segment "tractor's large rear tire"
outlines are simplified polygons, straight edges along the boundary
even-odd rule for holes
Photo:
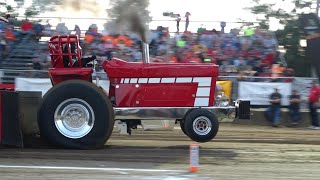
[[[207,142],[212,140],[216,135],[219,129],[219,123],[215,115],[209,111],[204,109],[193,109],[186,117],[184,123],[184,130],[186,134],[191,139],[197,142]]]
[[[39,112],[38,120],[40,131],[40,135],[51,143],[65,148],[86,149],[93,149],[100,148],[104,145],[111,135],[114,124],[114,113],[112,105],[110,101],[100,88],[90,82],[78,80],[70,80],[59,84],[50,89],[44,96]]]

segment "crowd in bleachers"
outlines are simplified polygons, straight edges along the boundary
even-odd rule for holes
[[[160,27],[151,31],[149,48],[151,61],[156,62],[204,63],[214,63],[220,65],[220,74],[226,75],[243,73],[255,76],[268,76],[273,73],[288,75],[292,75],[292,70],[287,71],[280,62],[279,58],[279,54],[277,50],[277,42],[270,32],[251,28],[244,30],[244,34],[240,34],[240,30],[232,29],[230,33],[219,32],[214,30],[210,31],[200,28],[197,33],[193,33],[187,32],[170,34],[167,28]],[[84,43],[86,47],[86,54],[92,53],[101,56],[114,56],[129,61],[141,61],[142,57],[141,48],[141,43],[135,34],[111,34],[105,31],[99,33],[96,27],[92,25],[85,34],[84,39]]]
[[[14,30],[14,26],[12,24],[8,24],[4,22],[0,21],[0,57],[1,59],[7,56],[14,43],[17,39],[18,31]]]
[[[221,32],[214,30],[208,30],[199,28],[197,33],[186,32],[180,33],[169,33],[168,28],[159,27],[148,35],[149,43],[150,60],[153,62],[166,62],[173,63],[177,62],[184,63],[214,63],[219,65],[219,70],[221,75],[240,75],[267,76],[274,72],[286,75],[293,75],[292,70],[288,71],[279,62],[276,40],[270,32],[257,29],[250,28],[242,30],[238,29],[233,29],[228,33]],[[81,45],[83,49],[83,55],[86,56],[96,55],[99,60],[115,57],[129,61],[137,62],[142,61],[141,41],[137,35],[132,33],[124,34],[115,34],[110,33],[106,30],[99,31],[96,25],[92,24],[84,34],[76,24],[75,29],[69,30],[64,23],[60,23],[53,30],[49,23],[43,24],[39,22],[26,21],[20,23],[20,30],[15,30],[12,24],[0,23],[1,36],[0,41],[0,55],[6,54],[12,47],[14,41],[24,34],[29,34],[38,39],[42,36],[49,36],[61,34],[76,34],[82,37]],[[49,56],[41,50],[39,58],[35,58],[35,69],[41,69],[48,68]]]
[[[40,21],[32,22],[27,19],[26,20],[18,21],[9,21],[9,23],[6,23],[2,21],[0,21],[0,55],[1,59],[5,58],[7,56],[11,49],[13,49],[16,44],[21,41],[22,37],[29,37],[31,38],[27,40],[33,41],[31,40],[37,40],[46,33],[46,27],[47,29],[49,28],[45,25],[41,24]]]

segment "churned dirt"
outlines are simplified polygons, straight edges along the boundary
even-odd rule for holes
[[[247,179],[251,180],[264,179],[320,179],[320,130],[309,130],[305,128],[290,128],[286,127],[276,128],[265,126],[253,126],[222,123],[217,137],[211,142],[200,144],[200,162],[199,171],[195,173],[189,173],[189,146],[192,142],[180,129],[176,128],[172,131],[150,131],[134,130],[132,136],[124,135],[114,132],[104,148],[97,150],[77,150],[55,149],[51,147],[31,147],[23,149],[9,148],[0,148],[0,179],[35,179],[75,179],[79,180],[90,179],[193,179]],[[76,167],[107,168],[106,170],[92,169],[60,168],[62,167]],[[42,169],[39,167],[60,167],[56,169],[46,168]],[[176,171],[157,171],[155,170],[178,170]]]

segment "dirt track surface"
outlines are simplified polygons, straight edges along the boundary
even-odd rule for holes
[[[221,124],[219,132],[215,140],[209,143],[200,144],[200,165],[198,173],[189,173],[189,146],[192,142],[179,128],[172,131],[145,131],[137,130],[130,136],[114,133],[103,150],[72,150],[45,148],[10,149],[6,148],[0,149],[0,179],[31,179],[35,180],[50,179],[75,179],[79,180],[96,179],[187,179],[212,179],[216,180],[223,179],[255,179],[315,179],[320,179],[320,130],[310,130],[303,128],[298,129],[285,127],[279,128],[250,126],[231,124]]]

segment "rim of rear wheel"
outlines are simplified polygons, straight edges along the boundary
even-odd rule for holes
[[[193,122],[193,128],[194,132],[198,134],[199,135],[205,135],[209,134],[212,128],[212,124],[209,118],[205,116],[199,116],[201,117],[197,117]]]
[[[81,99],[77,98],[70,98],[60,103],[56,109],[54,116],[54,122],[56,127],[60,133],[66,137],[70,138],[75,139],[81,138],[87,135],[92,129],[93,128],[95,119],[94,112],[91,106],[85,101]]]

